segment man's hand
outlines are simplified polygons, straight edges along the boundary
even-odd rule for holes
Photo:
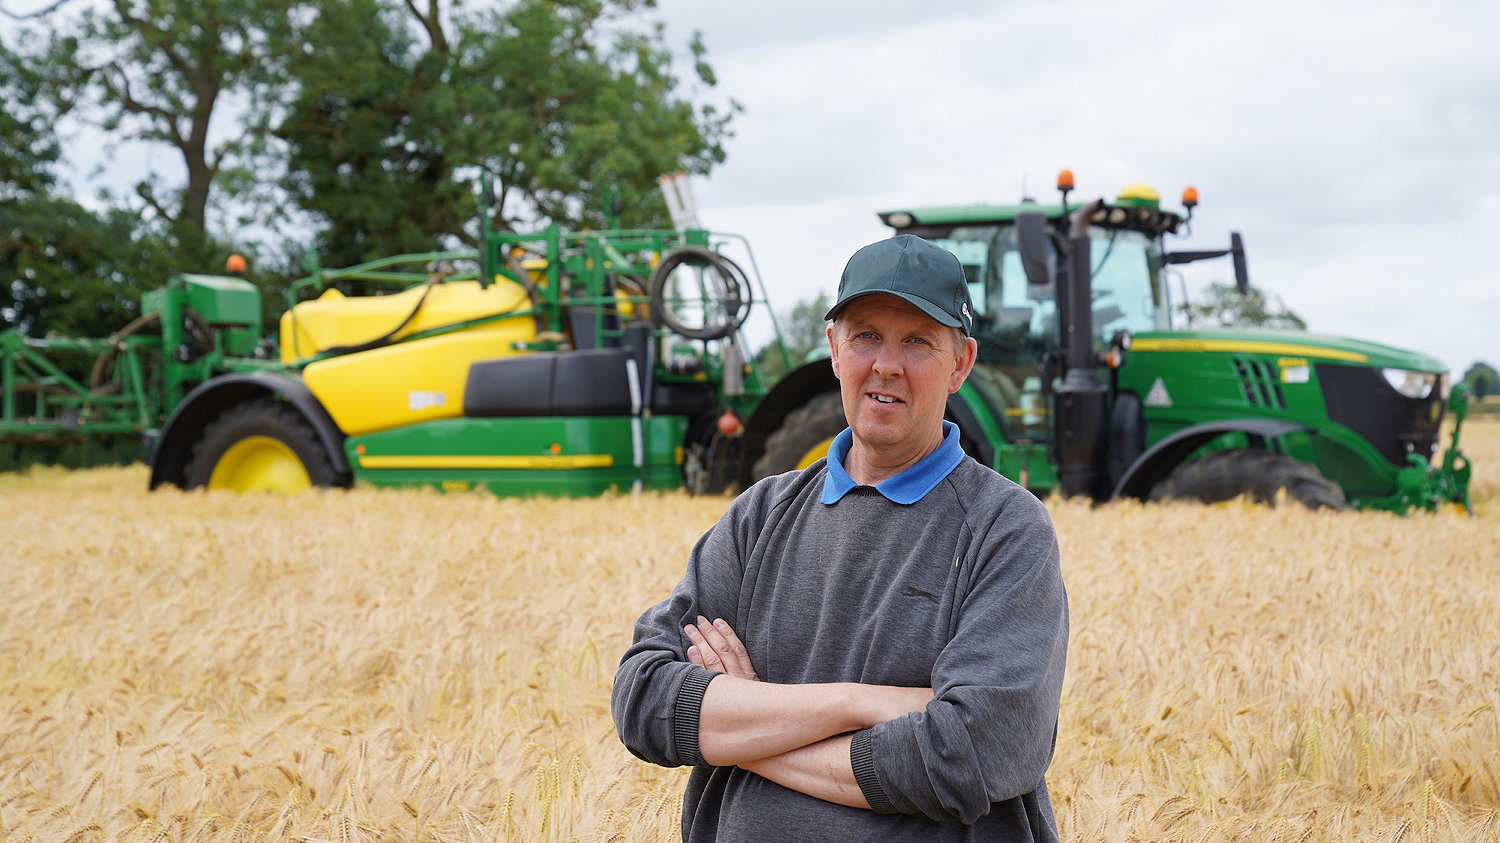
[[[734,677],[755,681],[760,681],[745,647],[729,624],[720,618],[711,622],[700,614],[695,625],[684,626],[684,633],[692,644],[686,652],[690,662],[706,669],[720,671]]]

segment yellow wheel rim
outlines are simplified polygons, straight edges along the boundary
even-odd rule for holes
[[[812,447],[801,457],[796,466],[798,470],[806,468],[816,461],[825,457],[832,442],[834,437],[829,437]]]
[[[268,490],[280,492],[297,492],[309,489],[312,485],[309,475],[298,456],[281,440],[266,436],[250,436],[235,443],[219,458],[208,481],[209,489],[229,489],[241,492]]]

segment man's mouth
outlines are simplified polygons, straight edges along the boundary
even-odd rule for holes
[[[891,404],[902,403],[901,400],[895,397],[879,393],[870,392],[866,394],[876,401],[883,404]]]

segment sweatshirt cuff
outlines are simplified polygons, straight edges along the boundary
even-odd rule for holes
[[[854,732],[851,740],[850,751],[850,760],[855,779],[872,811],[882,814],[894,813],[896,809],[886,794],[878,779],[876,772],[873,748],[873,732],[869,729]]]
[[[677,758],[683,763],[695,766],[704,764],[699,749],[699,733],[702,699],[710,682],[720,673],[692,665],[679,691],[674,705],[673,720],[673,740]]]

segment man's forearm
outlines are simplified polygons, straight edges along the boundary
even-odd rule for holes
[[[869,809],[869,805],[854,776],[850,758],[851,736],[839,735],[779,755],[739,765],[744,769],[791,789],[827,801],[852,807]]]
[[[766,683],[724,675],[715,677],[704,694],[699,716],[699,751],[705,761],[715,765],[738,765],[787,753],[834,736],[869,727],[923,708],[932,698],[932,689],[840,683],[789,685]]]

